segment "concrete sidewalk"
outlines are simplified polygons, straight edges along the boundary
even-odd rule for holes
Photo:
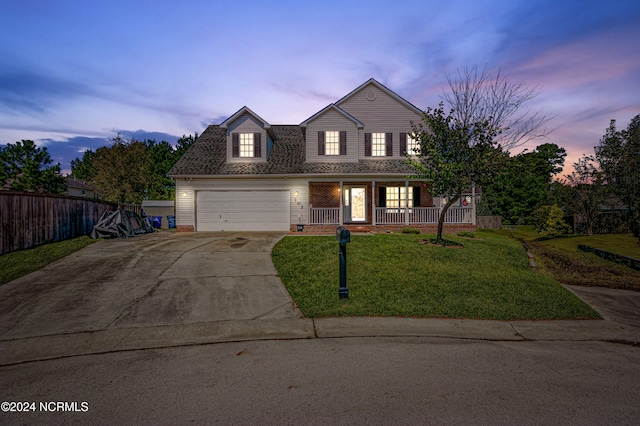
[[[243,320],[145,327],[122,328],[0,341],[0,365],[4,365],[74,356],[115,352],[256,340],[278,340],[356,337],[432,337],[496,341],[594,341],[617,342],[636,345],[640,345],[640,328],[604,320],[564,321],[517,321],[453,320],[412,318],[381,318],[359,317],[351,318]]]

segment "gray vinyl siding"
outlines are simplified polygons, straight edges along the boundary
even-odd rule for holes
[[[355,117],[365,125],[364,129],[359,129],[358,144],[358,156],[362,159],[378,159],[391,157],[365,157],[364,144],[364,133],[393,133],[393,158],[404,158],[404,154],[400,152],[400,132],[411,133],[411,122],[417,123],[421,121],[422,116],[385,92],[371,84],[366,86],[338,106],[345,111]],[[368,100],[366,96],[371,89],[377,95],[373,101]]]
[[[334,110],[329,110],[306,125],[306,156],[307,162],[329,162],[333,163],[342,162],[356,162],[358,158],[358,130],[357,126],[354,122],[338,112]],[[347,131],[347,155],[318,155],[318,131]]]
[[[269,149],[269,141],[267,133],[262,124],[257,121],[250,114],[245,113],[230,124],[227,130],[227,162],[262,162],[266,161]],[[261,157],[232,157],[232,133],[261,133]]]

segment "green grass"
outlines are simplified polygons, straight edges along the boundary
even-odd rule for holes
[[[87,236],[84,236],[59,242],[47,244],[29,249],[12,252],[0,255],[0,284],[3,284],[40,269],[52,262],[68,255],[99,240],[93,240]]]
[[[524,239],[529,245],[541,273],[553,278],[564,284],[588,286],[596,286],[625,289],[640,291],[640,272],[625,266],[616,264],[601,258],[592,253],[578,251],[578,244],[582,244],[637,258],[640,257],[640,248],[632,234],[608,234],[588,236],[578,236],[564,237],[536,242],[537,234],[532,226],[507,226],[503,229],[495,232],[502,234]]]
[[[338,295],[339,278],[338,245],[334,237],[287,237],[280,241],[273,249],[273,260],[279,274],[292,297],[304,315],[308,317],[349,316],[396,316],[491,319],[542,319],[599,318],[598,314],[551,278],[530,270],[525,252],[520,242],[498,233],[479,231],[476,240],[447,236],[465,247],[460,249],[420,244],[425,235],[399,234],[364,236],[352,236],[351,243],[347,245],[347,276],[349,299],[339,300]]]
[[[580,236],[565,238],[557,238],[552,240],[548,240],[547,244],[554,247],[566,250],[578,250],[578,245],[581,244],[596,248],[598,248],[622,255],[640,259],[640,246],[637,239],[630,233],[626,234],[608,234],[588,236]]]

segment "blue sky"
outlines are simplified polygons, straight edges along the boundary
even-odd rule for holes
[[[112,0],[105,2],[66,0],[2,0],[0,7],[0,143],[6,144],[29,138],[46,147],[63,169],[86,149],[98,147],[118,132],[137,137],[172,141],[184,134],[201,133],[208,124],[216,124],[245,105],[273,124],[297,124],[372,77],[423,109],[437,106],[446,84],[446,75],[473,64],[500,70],[512,80],[543,91],[529,106],[555,118],[550,141],[568,149],[568,166],[580,155],[591,152],[613,118],[622,129],[640,110],[640,3],[636,1],[494,0],[462,1],[404,0],[386,1],[216,1]]]

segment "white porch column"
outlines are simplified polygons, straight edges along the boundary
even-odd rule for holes
[[[472,198],[471,202],[472,204],[472,224],[475,225],[476,225],[477,220],[476,219],[476,207],[475,188],[475,182],[472,182]]]
[[[372,181],[372,225],[375,226],[376,224],[376,200],[375,181]]]
[[[408,202],[409,197],[408,190],[408,180],[405,180],[405,205],[404,203],[405,209],[405,224],[409,226],[409,218],[410,218]]]
[[[339,196],[340,200],[339,209],[339,221],[340,225],[344,224],[343,216],[344,210],[343,199],[344,195],[343,190],[343,182],[341,179],[339,182]]]

